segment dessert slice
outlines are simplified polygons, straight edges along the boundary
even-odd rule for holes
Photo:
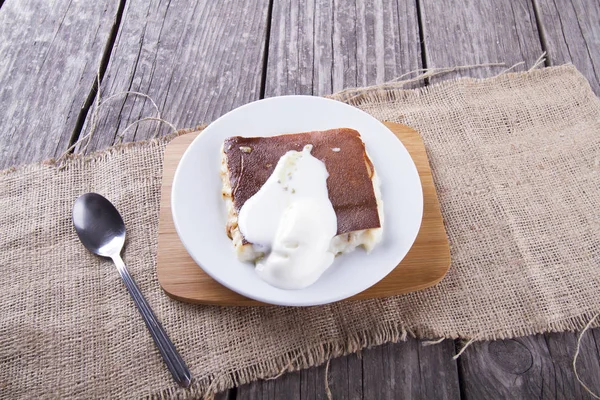
[[[221,176],[223,181],[223,196],[226,202],[228,216],[226,226],[227,234],[233,241],[238,258],[243,261],[253,261],[265,256],[265,249],[248,242],[244,237],[238,226],[238,215],[245,202],[258,192],[273,172],[281,157],[291,150],[301,152],[306,145],[312,145],[311,155],[323,162],[329,174],[327,181],[328,195],[337,218],[337,233],[331,242],[329,251],[336,254],[349,252],[362,245],[369,252],[382,238],[383,211],[378,178],[360,135],[356,130],[344,128],[267,137],[231,137],[225,140],[222,150]]]

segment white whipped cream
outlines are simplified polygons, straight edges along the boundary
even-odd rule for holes
[[[329,175],[323,162],[310,155],[313,145],[306,145],[302,152],[290,151],[281,157],[272,174],[258,192],[244,203],[239,213],[238,224],[242,233],[247,240],[265,251],[269,255],[257,262],[256,269],[259,276],[268,283],[281,289],[301,289],[313,284],[332,263],[336,255],[328,250],[332,239],[337,233],[337,218],[329,197],[326,182]]]

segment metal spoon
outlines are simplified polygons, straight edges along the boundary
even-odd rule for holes
[[[87,193],[76,199],[73,209],[73,221],[75,229],[83,245],[91,252],[98,255],[111,258],[116,265],[121,276],[148,328],[169,370],[178,384],[184,387],[189,387],[191,380],[191,374],[188,368],[152,311],[127,269],[120,255],[125,241],[125,226],[122,218],[117,210],[111,202],[97,193]]]

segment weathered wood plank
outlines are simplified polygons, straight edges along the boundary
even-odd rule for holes
[[[454,352],[454,344],[452,340],[447,340],[437,345],[423,346],[422,342],[410,338],[407,342],[386,345],[375,348],[365,353],[363,357],[363,380],[364,399],[395,399],[399,398],[448,399],[460,399],[460,393],[457,368],[456,362],[452,359]]]
[[[503,62],[509,66],[525,60],[525,66],[515,70],[529,68],[542,53],[533,6],[530,0],[486,0],[452,1],[420,0],[420,6],[422,22],[426,64],[428,68],[450,67],[477,64]],[[438,78],[432,78],[433,82],[458,76],[486,77],[502,71],[505,67],[477,68],[450,73]]]
[[[545,335],[546,340],[550,354],[554,362],[557,392],[567,398],[574,398],[593,399],[577,381],[575,377],[572,365],[572,361],[576,350],[577,340],[579,333],[564,332]],[[595,329],[592,331],[588,331],[581,341],[580,351],[577,362],[577,370],[580,377],[588,387],[596,393],[600,393],[600,352],[594,335],[600,334],[600,329]]]
[[[592,398],[576,380],[571,364],[574,356],[577,339],[577,334],[567,332],[531,336],[509,340],[504,340],[476,343],[467,349],[459,359],[459,368],[461,372],[463,391],[466,399],[535,398],[584,399]],[[594,337],[599,329],[589,333],[583,338],[577,366],[580,377],[597,393],[600,389],[600,378],[599,353]]]
[[[287,374],[275,380],[259,381],[240,386],[237,391],[237,400],[261,400],[285,398],[290,400],[319,399],[327,399],[325,387],[325,365]],[[329,383],[333,398],[338,399],[362,399],[362,362],[355,354],[347,357],[343,357],[331,360],[329,372]]]
[[[285,399],[294,400],[300,398],[301,372],[299,370],[298,372],[290,373],[284,375],[274,380],[269,380],[257,381],[253,383],[245,385],[241,385],[237,390],[237,395],[236,400],[274,400]]]
[[[571,62],[586,76],[596,94],[600,96],[600,2],[596,0],[534,0],[537,7],[543,40],[548,56],[549,65],[558,65]]]
[[[456,361],[452,358],[455,354],[455,348],[454,341],[450,340],[446,340],[439,344],[431,346],[424,346],[422,341],[419,342],[418,353],[419,353],[420,383],[420,391],[416,393],[414,397],[420,397],[424,399],[460,399],[460,384],[457,365]]]
[[[328,377],[329,388],[334,399],[362,399],[362,360],[355,354],[349,356],[332,359],[327,373]],[[326,366],[321,366],[301,371],[301,381],[299,397],[300,400],[327,400],[327,395],[325,381]]]
[[[360,358],[355,354],[331,360],[329,371],[329,386],[333,399],[372,399],[381,400],[403,398],[447,399],[458,399],[460,395],[457,366],[452,357],[454,353],[454,341],[447,340],[437,345],[423,346],[421,342],[411,338],[406,342],[389,344],[362,351]],[[249,400],[279,398],[305,400],[310,399],[327,399],[325,387],[325,365],[286,375],[274,381],[261,381],[238,387],[237,400]]]
[[[233,108],[259,98],[267,28],[268,0],[251,0],[242,3],[235,1],[201,1],[187,0],[159,1],[132,0],[127,2],[119,31],[102,86],[102,97],[124,91],[137,91],[151,96],[161,109],[163,117],[179,128],[192,127],[205,122],[210,122]],[[88,150],[100,149],[114,144],[116,135],[134,121],[147,116],[157,116],[148,99],[130,95],[120,97],[109,103],[101,110],[98,128]],[[146,122],[127,132],[124,141],[143,140],[154,134],[157,122]],[[90,113],[85,131],[89,129]],[[164,126],[161,132],[169,132]]]
[[[302,2],[287,0],[274,0],[265,87],[265,96],[300,94],[325,95],[345,88],[370,85],[384,82],[421,67],[421,61],[416,4],[412,1],[372,0],[353,3],[328,0],[313,0]]]
[[[49,1],[14,0],[4,3],[0,10],[0,116],[0,168],[39,160],[58,155],[63,152],[74,130],[79,113],[90,91],[118,12],[120,2],[107,0],[89,2],[62,0]]]
[[[225,392],[221,392],[215,395],[213,400],[234,400],[235,398],[235,392],[231,391],[223,391]]]
[[[363,381],[362,377],[363,369],[361,355],[353,354],[351,355],[331,360],[328,375],[328,381],[330,390],[334,399],[344,399],[357,400],[363,398]],[[324,377],[324,367],[316,368],[316,375]],[[314,392],[325,393],[324,390],[319,390],[319,386],[315,386]]]
[[[299,400],[327,400],[327,397],[325,387],[325,368],[309,368],[301,371],[300,389],[299,396]],[[342,398],[342,396],[336,396],[336,398]]]

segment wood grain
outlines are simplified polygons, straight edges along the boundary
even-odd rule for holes
[[[420,5],[426,64],[428,68],[450,67],[475,64],[505,62],[508,67],[525,60],[525,66],[515,70],[523,70],[530,67],[542,53],[534,10],[530,0],[477,0],[457,1],[420,0]],[[487,77],[500,72],[507,67],[497,67],[495,68],[478,68],[459,71],[430,79],[434,82],[459,76]]]
[[[538,11],[544,45],[548,54],[549,65],[558,65],[571,62],[585,75],[595,93],[600,96],[600,2],[596,0],[534,0]]]
[[[236,399],[245,400],[276,400],[283,399],[290,400],[301,399],[301,375],[303,371],[296,371],[298,372],[288,373],[274,380],[267,380],[257,381],[250,384],[240,386],[237,390],[237,394]]]
[[[371,0],[352,2],[328,0],[311,0],[304,2],[284,0],[274,1],[265,86],[265,96],[300,94],[325,95],[350,87],[373,85],[394,79],[405,73],[421,67],[421,61],[416,3],[408,0]]]
[[[328,375],[328,381],[330,390],[334,399],[363,399],[363,362],[362,355],[372,350],[366,349],[359,354],[353,354],[331,360]],[[316,377],[316,383],[312,385],[312,390],[315,394],[310,397],[317,398],[326,398],[326,391],[324,390],[326,365],[311,369],[311,373]]]
[[[210,122],[233,108],[259,98],[266,36],[268,0],[229,1],[189,0],[159,1],[132,0],[127,1],[121,25],[101,88],[103,98],[124,91],[136,91],[151,96],[162,111],[162,116],[179,128],[187,128]],[[117,98],[104,106],[99,116],[98,130],[89,147],[90,151],[104,148],[115,143],[117,134],[134,121],[144,117],[158,115],[146,98],[130,95]],[[143,122],[125,135],[124,142],[149,138],[155,134],[158,122]],[[170,130],[161,124],[159,132],[165,133]],[[90,113],[85,129],[89,129]]]
[[[364,400],[391,399],[410,399],[414,398],[429,399],[460,399],[460,393],[456,363],[452,358],[454,347],[453,341],[447,340],[438,345],[424,346],[418,340],[410,338],[405,342],[394,344],[388,344],[374,348],[364,353],[363,358]]]
[[[463,388],[466,399],[494,398],[532,398],[591,399],[580,384],[576,381],[571,364],[574,356],[577,339],[577,335],[569,332],[530,336],[513,339],[474,343],[459,359],[459,368],[461,372]],[[598,361],[600,356],[592,331],[583,337],[578,363],[578,370],[581,378],[597,393],[600,389],[599,365]]]
[[[365,291],[350,299],[359,299],[385,297],[426,288],[440,281],[446,273],[450,265],[449,246],[424,146],[418,134],[410,128],[400,124],[386,123],[389,128],[399,137],[411,155],[419,171],[424,193],[424,214],[420,232],[413,246],[401,264],[384,279]],[[171,297],[183,301],[212,304],[231,305],[257,305],[262,304],[246,298],[222,286],[207,275],[191,258],[181,243],[173,225],[170,203],[172,180],[180,158],[187,147],[196,135],[188,134],[174,139],[166,148],[164,162],[158,239],[157,276],[163,290]]]
[[[329,386],[333,400],[362,400],[407,399],[417,398],[426,399],[460,399],[460,393],[457,366],[452,357],[454,353],[454,343],[450,339],[433,346],[424,346],[417,339],[409,338],[406,342],[392,343],[361,351],[359,355],[355,354],[331,360],[328,374]],[[259,381],[238,387],[237,400],[274,399],[283,398],[291,400],[314,399],[327,399],[325,384],[325,366],[320,366],[285,375],[273,381]]]
[[[0,169],[16,164],[26,163],[60,155],[66,148],[75,128],[78,115],[90,92],[118,11],[119,2],[106,0],[96,1],[77,1],[63,0],[49,1],[17,0],[3,4],[0,13],[0,117]]]

